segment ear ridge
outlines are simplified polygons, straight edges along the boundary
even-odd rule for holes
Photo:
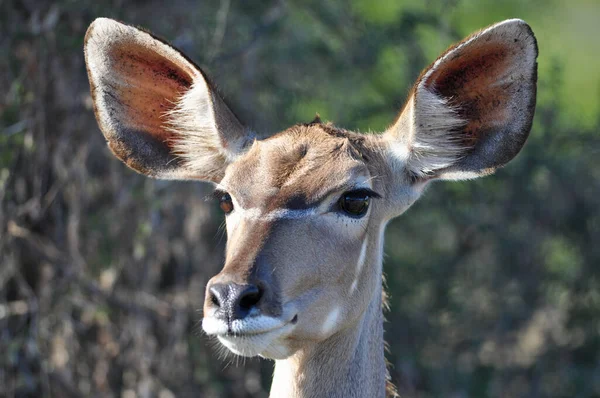
[[[385,135],[396,158],[400,157],[410,173],[419,178],[465,179],[489,174],[509,161],[520,151],[530,131],[535,105],[537,70],[537,44],[530,28],[523,20],[513,19],[498,23],[473,34],[447,50],[420,75],[401,114]]]
[[[117,157],[137,172],[156,178],[217,180],[221,178],[226,165],[241,148],[246,131],[216,92],[200,69],[184,55],[166,42],[143,30],[105,18],[98,18],[89,27],[85,38],[84,51],[96,117],[110,148]],[[191,143],[197,144],[186,148]]]

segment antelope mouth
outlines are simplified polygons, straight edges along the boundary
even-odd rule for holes
[[[233,325],[229,326],[227,331],[224,335],[222,334],[216,336],[225,336],[229,338],[239,338],[257,336],[264,335],[290,325],[295,325],[298,319],[298,315],[296,315],[289,321],[283,323],[279,326],[268,329],[262,330],[256,330],[250,327],[248,330],[244,330],[244,328],[237,325]]]
[[[258,355],[269,358],[276,359],[283,359],[289,356],[289,350],[286,346],[285,342],[285,338],[298,322],[298,315],[294,315],[291,319],[287,320],[260,315],[255,317],[245,318],[241,320],[235,320],[228,323],[224,320],[218,319],[214,317],[207,317],[202,320],[202,327],[206,334],[210,336],[216,336],[221,344],[235,354],[249,357]]]
[[[297,314],[288,320],[261,315],[242,319],[238,319],[228,322],[222,319],[217,318],[213,316],[205,317],[202,321],[202,328],[206,334],[219,337],[224,336],[231,338],[238,338],[263,335],[273,332],[286,327],[296,325],[298,318]]]

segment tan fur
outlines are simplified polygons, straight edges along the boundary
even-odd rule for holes
[[[386,305],[382,267],[383,240],[386,222],[408,210],[432,179],[465,179],[489,174],[517,155],[529,133],[535,102],[537,48],[531,29],[522,21],[512,19],[485,29],[451,48],[421,74],[400,116],[383,135],[362,135],[322,123],[318,115],[312,123],[296,125],[260,141],[254,133],[244,128],[213,88],[203,72],[173,48],[145,32],[103,18],[93,23],[86,36],[86,59],[98,123],[115,155],[137,171],[158,178],[197,178],[212,181],[229,194],[234,208],[227,216],[228,242],[223,270],[208,283],[202,328],[236,353],[250,356],[259,355],[277,360],[271,397],[371,397],[394,396],[385,363],[382,308]],[[263,292],[245,317],[227,320],[214,316],[219,308],[210,289],[216,286],[256,286]],[[378,193],[370,199],[368,211],[363,217],[352,217],[340,208],[339,199],[354,189],[368,189]]]

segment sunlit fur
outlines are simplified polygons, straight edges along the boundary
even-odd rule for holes
[[[174,107],[165,113],[166,120],[165,125],[172,134],[173,153],[183,161],[186,167],[193,175],[205,176],[204,179],[220,179],[225,166],[233,160],[248,144],[254,140],[254,135],[250,130],[245,131],[232,114],[220,115],[222,123],[228,123],[227,130],[239,130],[230,135],[235,138],[230,140],[227,146],[223,145],[224,141],[222,136],[219,132],[215,115],[215,103],[218,99],[203,78],[198,77],[191,88],[176,101]]]
[[[460,134],[460,128],[465,125],[465,121],[459,117],[456,111],[446,100],[425,88],[420,91],[419,101],[415,103],[415,97],[411,98],[399,120],[387,133],[391,136],[390,143],[390,152],[405,168],[411,175],[417,178],[425,178],[434,174],[437,170],[441,170],[452,165],[469,151],[469,147],[464,146]],[[427,123],[419,123],[416,118],[423,120]]]

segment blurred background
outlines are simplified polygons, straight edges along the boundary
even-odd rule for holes
[[[478,29],[503,19],[518,17],[530,23],[540,43],[538,102],[532,133],[520,156],[494,176],[470,182],[435,184],[414,207],[387,227],[385,269],[391,300],[386,329],[392,377],[404,397],[600,397],[600,3],[596,0],[516,0],[186,1],[0,0],[0,397],[267,397],[272,371],[271,361],[218,359],[213,343],[201,334],[199,322],[205,283],[220,269],[225,240],[218,205],[205,199],[211,188],[203,183],[154,181],[130,171],[109,153],[93,115],[82,49],[85,30],[94,17],[107,16],[146,28],[168,39],[206,69],[242,120],[259,132],[276,132],[296,122],[310,122],[316,113],[340,126],[361,131],[380,131],[393,121],[418,73],[452,43]]]

